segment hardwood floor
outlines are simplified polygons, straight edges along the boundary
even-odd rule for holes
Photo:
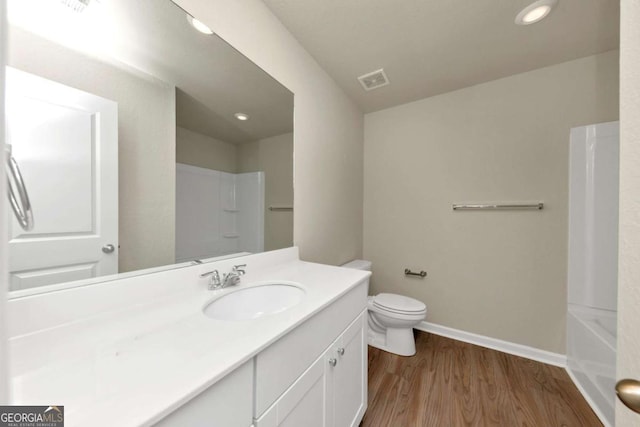
[[[402,357],[369,347],[368,409],[361,425],[367,427],[464,426],[603,426],[563,369],[485,348],[422,332],[416,331],[417,354],[413,357]]]

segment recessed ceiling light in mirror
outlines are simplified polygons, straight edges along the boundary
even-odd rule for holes
[[[248,114],[242,113],[235,113],[234,116],[237,119],[241,121],[246,121],[250,118]]]
[[[198,31],[204,34],[208,35],[212,35],[213,31],[206,25],[197,19],[187,14],[187,19],[190,24]]]
[[[523,9],[515,18],[515,23],[519,25],[528,25],[536,23],[548,16],[552,9],[557,4],[557,0],[538,0]]]
[[[60,0],[64,5],[68,7],[74,11],[79,13],[84,11],[87,6],[89,5],[90,1],[91,0]]]

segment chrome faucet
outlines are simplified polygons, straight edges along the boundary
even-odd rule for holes
[[[214,290],[220,288],[222,285],[220,278],[220,276],[218,270],[214,270],[201,274],[200,275],[201,278],[207,277],[211,277],[210,278],[208,285],[208,289],[210,290]]]
[[[240,265],[235,265],[232,269],[230,273],[224,275],[222,283],[223,288],[236,285],[240,282],[241,276],[245,274],[245,270],[242,268],[246,267],[246,264],[242,264]]]
[[[246,267],[246,264],[242,264],[233,266],[231,272],[223,275],[223,279],[221,280],[218,270],[214,270],[204,273],[200,275],[201,278],[210,277],[208,288],[210,290],[214,290],[231,286],[237,285],[240,281],[240,277],[245,274],[245,270],[242,268]]]

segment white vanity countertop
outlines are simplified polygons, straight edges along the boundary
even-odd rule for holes
[[[134,285],[148,288],[147,300],[133,297],[130,305],[43,330],[30,331],[11,339],[12,401],[18,405],[64,405],[66,426],[117,426],[151,425],[206,389],[288,332],[367,278],[371,273],[299,261],[296,248],[282,250],[143,276],[147,283]],[[307,293],[301,303],[283,312],[248,321],[226,321],[210,319],[202,313],[202,308],[215,297],[261,281],[288,281],[300,283]],[[198,274],[217,267],[225,273],[231,265],[247,262],[247,272],[240,285],[222,290],[208,292],[205,280],[198,280]],[[14,310],[15,315],[27,316],[23,310],[42,310],[45,294],[37,302],[19,301]],[[161,283],[179,277],[193,283],[184,286]],[[114,292],[122,292],[124,281],[97,286],[111,286]],[[159,297],[155,296],[153,281],[166,288]],[[44,316],[56,318],[59,307],[50,309],[52,313],[38,311]],[[67,300],[72,301],[73,290],[68,290]],[[51,304],[61,304],[60,300],[52,300]],[[165,291],[173,285],[174,292]]]

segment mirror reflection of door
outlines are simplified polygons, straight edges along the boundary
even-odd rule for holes
[[[10,220],[9,265],[11,290],[18,290],[118,273],[118,214],[117,103],[37,76],[12,69],[7,69],[6,116],[13,156],[18,163],[31,198],[35,221],[33,230],[24,232],[15,219]]]

